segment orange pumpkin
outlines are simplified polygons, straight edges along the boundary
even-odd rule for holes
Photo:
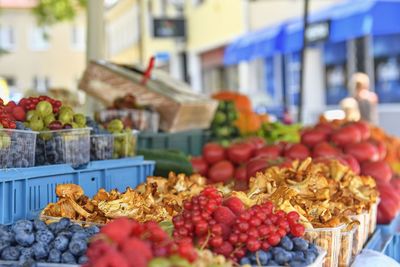
[[[212,96],[212,98],[221,101],[232,101],[235,103],[236,109],[240,112],[250,112],[252,111],[252,107],[250,99],[245,95],[235,92],[227,91],[223,91],[217,93]]]
[[[261,121],[259,115],[255,113],[250,111],[251,112],[245,111],[247,112],[239,112],[239,114],[238,118],[236,122],[236,126],[237,126],[241,134],[242,135],[246,135],[251,134],[256,132],[260,129],[261,125]]]

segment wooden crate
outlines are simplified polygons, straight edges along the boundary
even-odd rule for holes
[[[173,79],[167,74],[161,71],[154,70],[151,78],[144,87],[141,83],[143,75],[143,70],[136,68],[127,67],[105,62],[91,62],[87,68],[80,82],[79,87],[90,95],[96,97],[107,106],[112,105],[114,98],[121,97],[129,93],[135,96],[140,105],[149,105],[155,108],[160,115],[160,129],[167,132],[175,132],[193,129],[205,129],[209,128],[218,104],[215,100],[210,99],[204,95],[193,92],[187,84],[177,80]]]

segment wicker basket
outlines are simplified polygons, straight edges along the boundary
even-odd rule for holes
[[[118,65],[110,63],[97,61],[89,64],[80,82],[79,87],[90,95],[94,96],[108,106],[112,104],[113,100],[118,97],[122,97],[129,93],[135,96],[140,105],[148,105],[154,107],[160,115],[160,129],[167,132],[175,132],[193,129],[207,129],[210,125],[217,107],[217,102],[206,97],[206,96],[193,92],[187,84],[173,79],[167,74],[161,71],[154,70],[151,78],[145,85],[141,84],[143,73],[141,69]]]

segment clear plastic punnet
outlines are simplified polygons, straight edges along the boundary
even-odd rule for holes
[[[138,130],[144,132],[150,132],[154,133],[158,132],[159,127],[160,117],[158,113],[153,111],[133,109],[126,109],[122,110],[104,110],[96,112],[95,116],[97,121],[103,124],[104,123],[106,124],[112,120],[119,119],[123,122],[125,127]]]
[[[35,154],[35,164],[38,165],[69,164],[74,168],[79,168],[84,167],[90,162],[90,128],[78,128],[74,129],[67,129],[51,131],[41,131],[38,135]]]
[[[114,136],[111,134],[96,134],[90,136],[90,159],[91,161],[104,160],[112,159],[113,153],[114,140]]]
[[[339,255],[339,264],[338,262],[339,267],[345,267],[349,266],[353,259],[352,253],[353,249],[353,243],[354,235],[357,225],[351,224],[351,225],[342,229],[341,234],[341,247]]]
[[[0,167],[3,169],[15,168],[28,167],[33,167],[35,164],[35,152],[37,132],[32,131],[9,129],[0,129]]]
[[[130,130],[132,131],[127,131],[123,133],[113,134],[114,138],[113,145],[113,153],[112,158],[115,159],[128,157],[132,157],[136,155],[137,139],[139,131],[135,130]]]
[[[339,256],[341,248],[341,231],[345,226],[344,224],[336,227],[330,228],[322,228],[306,229],[305,233],[304,238],[310,242],[313,243],[322,249],[326,251],[326,256],[323,262],[323,267],[337,267],[339,262]]]

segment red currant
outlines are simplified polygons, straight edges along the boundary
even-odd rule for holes
[[[223,240],[222,237],[218,236],[215,236],[217,237],[213,237],[210,241],[210,245],[215,248],[216,248],[222,245],[223,244]]]
[[[299,218],[300,218],[299,214],[295,211],[292,211],[288,213],[287,216],[286,216],[289,222],[298,222]]]
[[[272,235],[271,233],[267,239],[268,243],[272,246],[275,246],[279,244],[281,238],[279,234],[277,233],[272,233]]]
[[[300,237],[304,235],[305,231],[305,227],[301,224],[292,224],[290,227],[290,231],[292,235],[296,237]]]
[[[260,249],[261,245],[260,241],[259,241],[255,239],[249,239],[247,242],[246,246],[247,248],[250,252],[254,252]]]

